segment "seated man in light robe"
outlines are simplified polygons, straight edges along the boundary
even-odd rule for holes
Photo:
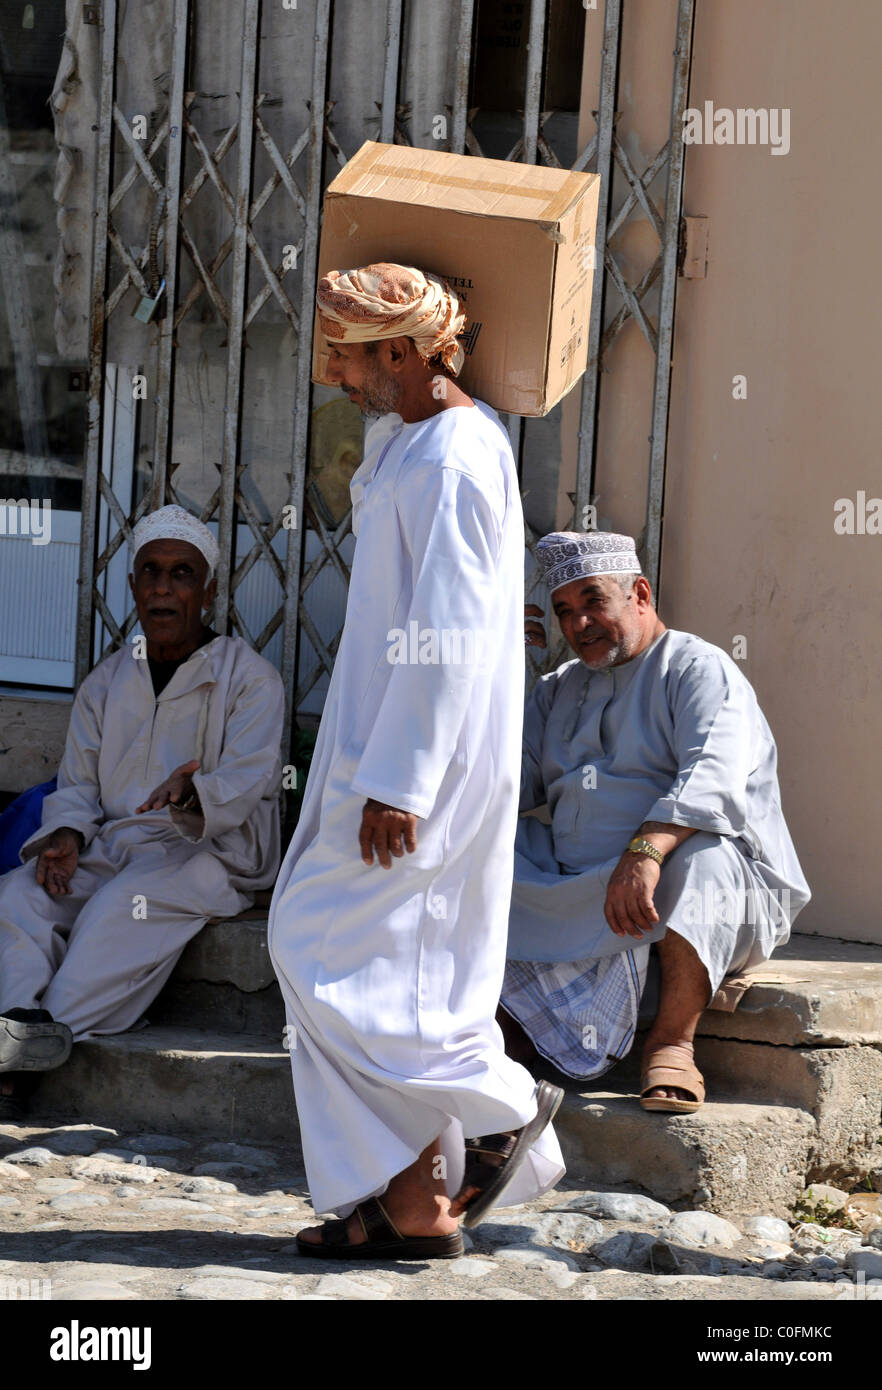
[[[281,680],[273,667],[239,638],[219,635],[203,624],[202,611],[214,600],[217,545],[209,529],[179,506],[166,506],[135,526],[132,590],[143,635],[103,660],[84,681],[75,699],[56,791],[44,801],[41,827],[21,847],[22,865],[0,878],[0,1107],[8,1119],[21,1116],[38,1073],[64,1063],[74,1041],[129,1029],[156,997],[186,944],[212,916],[237,914],[272,884],[279,860],[280,739],[284,704]]]
[[[688,633],[666,629],[658,617],[631,538],[607,533],[552,533],[535,548],[563,635],[577,656],[538,680],[525,711],[520,808],[523,813],[547,804],[551,825],[526,814],[518,822],[507,963],[499,1015],[513,1056],[542,1055],[573,1078],[599,1076],[632,1047],[651,945],[656,944],[661,975],[659,1008],[644,1044],[641,1105],[647,1110],[696,1110],[704,1099],[703,1080],[693,1062],[693,1040],[699,1019],[725,977],[757,965],[788,939],[792,921],[810,897],[782,814],[773,737],[747,679],[724,651]],[[545,646],[542,625],[529,622],[526,641]]]
[[[507,434],[490,406],[470,398],[455,380],[465,356],[457,337],[466,320],[449,285],[415,268],[381,263],[322,277],[317,292],[320,326],[331,350],[327,374],[367,413],[398,413],[371,430],[365,459],[352,481],[354,552],[346,615],[298,825],[282,866],[269,914],[269,948],[286,1003],[293,1077],[310,1193],[315,1209],[341,1218],[297,1233],[300,1253],[322,1259],[449,1258],[463,1253],[459,1217],[472,1226],[496,1200],[522,1202],[547,1190],[563,1173],[560,1147],[549,1122],[563,1094],[508,1058],[494,1017],[503,976],[513,861],[523,709],[523,519],[517,475]]]

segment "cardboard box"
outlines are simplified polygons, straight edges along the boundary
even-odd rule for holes
[[[414,266],[446,277],[461,297],[468,319],[463,339],[467,359],[458,380],[466,391],[500,410],[528,416],[543,416],[579,379],[586,367],[599,180],[596,175],[368,141],[359,150],[325,191],[318,275],[385,260]],[[315,319],[313,381],[326,382],[327,345]]]

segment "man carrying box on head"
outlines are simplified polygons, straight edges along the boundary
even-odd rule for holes
[[[792,921],[810,897],[781,811],[774,740],[748,681],[724,651],[690,634],[666,629],[658,616],[631,537],[596,533],[550,533],[535,550],[564,636],[576,656],[539,680],[526,704],[520,810],[549,806],[551,826],[530,815],[519,820],[503,1008],[521,1027],[502,1020],[513,1055],[526,1056],[523,1034],[564,1073],[585,1078],[601,1074],[632,1047],[651,945],[656,943],[661,967],[660,1004],[643,1049],[642,1106],[649,1111],[696,1111],[704,1099],[703,1081],[693,1062],[693,1040],[699,1019],[726,975],[760,963],[788,938]],[[529,621],[526,642],[545,645],[542,626]]]
[[[128,1030],[157,996],[185,945],[212,916],[234,915],[252,903],[256,891],[270,887],[279,862],[279,746],[284,706],[282,683],[274,668],[239,638],[220,636],[204,624],[202,613],[213,602],[218,548],[209,528],[179,506],[167,506],[143,518],[135,527],[132,590],[144,637],[107,657],[85,678],[74,703],[56,791],[43,802],[42,825],[20,849],[25,864],[0,878],[0,1114],[18,1119],[39,1073],[64,1063],[75,1040]]]
[[[270,911],[269,945],[286,1003],[294,1083],[311,1196],[317,1212],[335,1212],[343,1219],[299,1233],[300,1252],[318,1258],[433,1258],[461,1254],[460,1215],[472,1226],[499,1197],[518,1203],[549,1189],[563,1173],[560,1151],[549,1122],[563,1094],[506,1057],[495,1015],[504,967],[518,793],[524,670],[522,625],[524,542],[520,495],[509,440],[495,412],[456,385],[464,354],[457,340],[465,321],[455,296],[440,278],[408,266],[377,264],[324,276],[317,289],[320,324],[331,350],[327,373],[367,415],[397,412],[400,421],[376,451],[376,433],[352,482],[355,547],[345,620],[297,829],[282,867]]]

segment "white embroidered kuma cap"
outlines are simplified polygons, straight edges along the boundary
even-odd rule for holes
[[[208,567],[206,582],[214,576],[218,564],[219,552],[217,543],[207,526],[182,507],[175,505],[168,505],[145,516],[136,524],[133,534],[134,558],[145,544],[158,540],[171,539],[185,541],[198,549],[206,560]]]
[[[548,534],[537,541],[535,555],[549,593],[576,579],[589,576],[622,573],[641,574],[634,538],[624,535],[605,532],[557,532]]]

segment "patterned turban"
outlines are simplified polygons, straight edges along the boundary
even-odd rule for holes
[[[414,267],[388,263],[377,263],[346,271],[331,271],[320,279],[317,291],[317,303],[321,330],[331,341],[360,342],[404,336],[412,338],[420,356],[426,363],[437,354],[454,377],[460,373],[466,354],[456,338],[464,331],[466,319],[457,297],[442,278],[430,273],[426,274]]]
[[[143,517],[135,526],[133,534],[134,557],[144,545],[156,540],[172,539],[184,541],[194,546],[202,553],[208,565],[207,580],[212,578],[217,566],[219,555],[218,545],[208,527],[186,510],[176,505],[168,505]]]
[[[550,594],[564,585],[582,577],[620,573],[641,574],[641,569],[634,540],[628,536],[603,532],[562,532],[545,535],[535,546],[536,558]]]

